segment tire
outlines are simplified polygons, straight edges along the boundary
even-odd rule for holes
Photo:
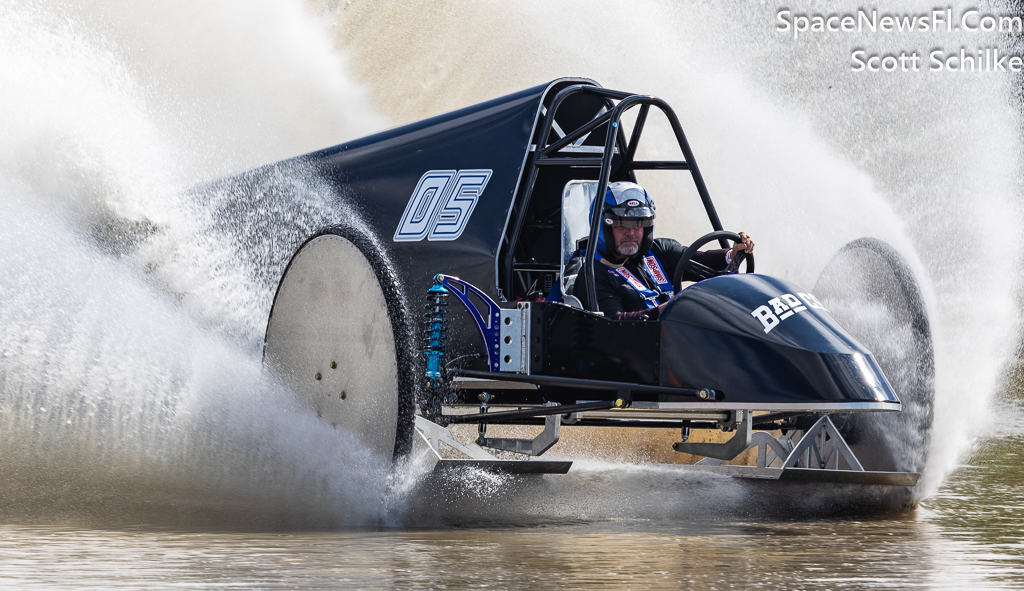
[[[279,283],[268,322],[264,348],[264,363],[293,391],[303,405],[336,428],[351,432],[371,453],[392,461],[408,453],[412,445],[416,359],[408,317],[396,279],[384,256],[369,237],[358,229],[334,226],[308,239],[294,254]]]
[[[901,401],[902,409],[900,413],[857,413],[832,417],[866,470],[921,472],[926,465],[932,427],[934,399],[934,357],[931,333],[925,304],[913,272],[899,253],[885,242],[872,238],[862,238],[845,245],[825,267],[814,288],[814,293],[836,319],[872,352]]]

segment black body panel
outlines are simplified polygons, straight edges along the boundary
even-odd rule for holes
[[[813,297],[791,283],[763,275],[744,274],[718,277],[695,284],[684,290],[667,306],[661,316],[662,346],[661,385],[679,387],[708,387],[720,392],[728,402],[774,403],[899,402],[871,354],[843,329]],[[784,298],[777,308],[769,302],[786,296],[800,305],[789,305]],[[771,312],[772,318],[763,323],[755,313]]]
[[[331,183],[355,195],[367,221],[391,248],[393,261],[412,293],[422,293],[430,286],[434,273],[445,273],[459,276],[495,297],[495,261],[499,241],[512,203],[546,84],[511,95],[308,155]],[[392,238],[421,176],[429,170],[457,170],[486,169],[493,173],[459,240],[394,242]]]
[[[656,323],[614,321],[565,306],[550,305],[545,308],[545,333],[544,337],[545,355],[542,373],[546,375],[650,384],[658,384],[660,351],[659,327]]]
[[[227,206],[239,210],[246,222],[259,220],[250,210],[260,207],[263,216],[275,217],[278,209],[291,209],[292,216],[281,216],[281,227],[274,228],[275,234],[262,237],[272,245],[296,247],[312,233],[302,228],[308,223],[319,223],[314,232],[335,224],[356,225],[375,234],[405,292],[418,298],[428,289],[436,272],[451,274],[469,281],[493,297],[498,299],[496,277],[497,259],[510,213],[521,189],[521,179],[544,103],[565,86],[579,84],[598,86],[591,80],[566,78],[267,166],[209,184],[206,193],[232,196]],[[398,241],[393,238],[422,176],[429,171],[456,171],[486,170],[492,173],[457,239]],[[268,280],[276,283],[291,252],[285,252],[280,266]],[[333,204],[325,210],[318,200],[322,197]],[[280,235],[300,231],[301,236]]]

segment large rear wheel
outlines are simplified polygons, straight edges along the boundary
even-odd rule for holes
[[[295,253],[280,282],[268,322],[263,361],[289,386],[307,408],[335,428],[351,433],[371,453],[389,460],[408,452],[412,437],[414,369],[409,347],[408,322],[395,281],[385,260],[372,242],[357,230],[333,227],[307,241]]]
[[[934,396],[934,364],[932,338],[924,300],[912,270],[899,253],[885,242],[872,238],[862,238],[847,244],[836,254],[823,271],[813,292],[836,319],[871,351],[900,399],[902,410],[898,413],[864,413],[836,416],[835,420],[866,469],[920,472],[925,466],[932,428]]]

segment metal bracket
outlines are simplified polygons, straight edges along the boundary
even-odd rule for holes
[[[783,464],[782,468],[810,468],[840,470],[840,459],[844,460],[852,471],[864,471],[863,467],[828,416],[824,414],[804,435],[796,445]]]
[[[416,437],[414,441],[414,454],[418,459],[421,455],[434,456],[433,461],[428,461],[432,467],[441,458],[442,444],[446,445],[472,459],[493,460],[498,459],[479,446],[472,444],[463,444],[454,438],[450,430],[419,416],[415,416],[415,424]],[[419,449],[420,445],[425,445],[427,449]]]
[[[532,439],[505,438],[496,438],[482,437],[478,442],[481,446],[490,448],[533,456],[540,456],[558,442],[560,436],[561,414],[554,414],[545,416],[545,426],[542,432]],[[557,403],[548,403],[549,406],[557,406]]]
[[[736,434],[725,443],[703,443],[677,442],[673,445],[673,449],[678,452],[722,460],[731,460],[750,447],[752,431],[751,411],[736,411],[737,418]]]
[[[531,304],[527,302],[519,302],[514,309],[502,309],[500,313],[501,317],[499,328],[499,354],[501,371],[525,374],[530,374],[531,344]]]
[[[499,326],[500,306],[486,294],[471,284],[452,276],[439,274],[434,277],[460,300],[472,317],[480,332],[488,358],[488,371],[493,372],[499,371]],[[480,299],[488,310],[482,315],[469,298],[470,294],[474,295]]]
[[[751,443],[748,449],[752,448],[756,446],[758,449],[757,467],[762,468],[770,467],[775,461],[784,462],[791,453],[793,446],[792,441],[776,439],[766,432],[762,431],[758,431],[752,434]]]
[[[866,471],[827,415],[823,415],[794,445],[789,435],[778,439],[763,431],[754,432],[746,436],[747,443],[743,448],[739,447],[744,428],[741,423],[740,430],[731,440],[723,444],[697,443],[691,444],[678,443],[673,447],[678,451],[706,456],[696,464],[703,466],[721,466],[723,461],[727,461],[752,448],[758,448],[757,468],[773,468],[772,464],[778,461],[781,465],[773,469],[793,469]],[[846,468],[842,467],[840,460],[844,461]]]

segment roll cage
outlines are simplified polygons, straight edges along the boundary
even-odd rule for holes
[[[561,270],[563,259],[560,231],[562,186],[573,179],[597,181],[596,196],[603,196],[610,181],[636,181],[636,170],[688,170],[714,231],[723,230],[722,225],[682,128],[674,111],[665,101],[657,97],[602,88],[591,84],[579,83],[562,88],[541,110],[543,119],[530,147],[526,165],[526,182],[522,184],[499,250],[498,293],[510,300],[524,298],[542,278],[552,283]],[[682,160],[636,160],[637,149],[652,107],[661,111],[670,125],[682,156]],[[581,272],[585,273],[593,312],[599,312],[595,290],[593,257],[584,257]],[[592,208],[588,244],[596,244],[600,227],[601,208]],[[622,125],[623,116],[634,107],[639,110],[628,141]],[[724,240],[720,240],[723,248],[729,246]]]

